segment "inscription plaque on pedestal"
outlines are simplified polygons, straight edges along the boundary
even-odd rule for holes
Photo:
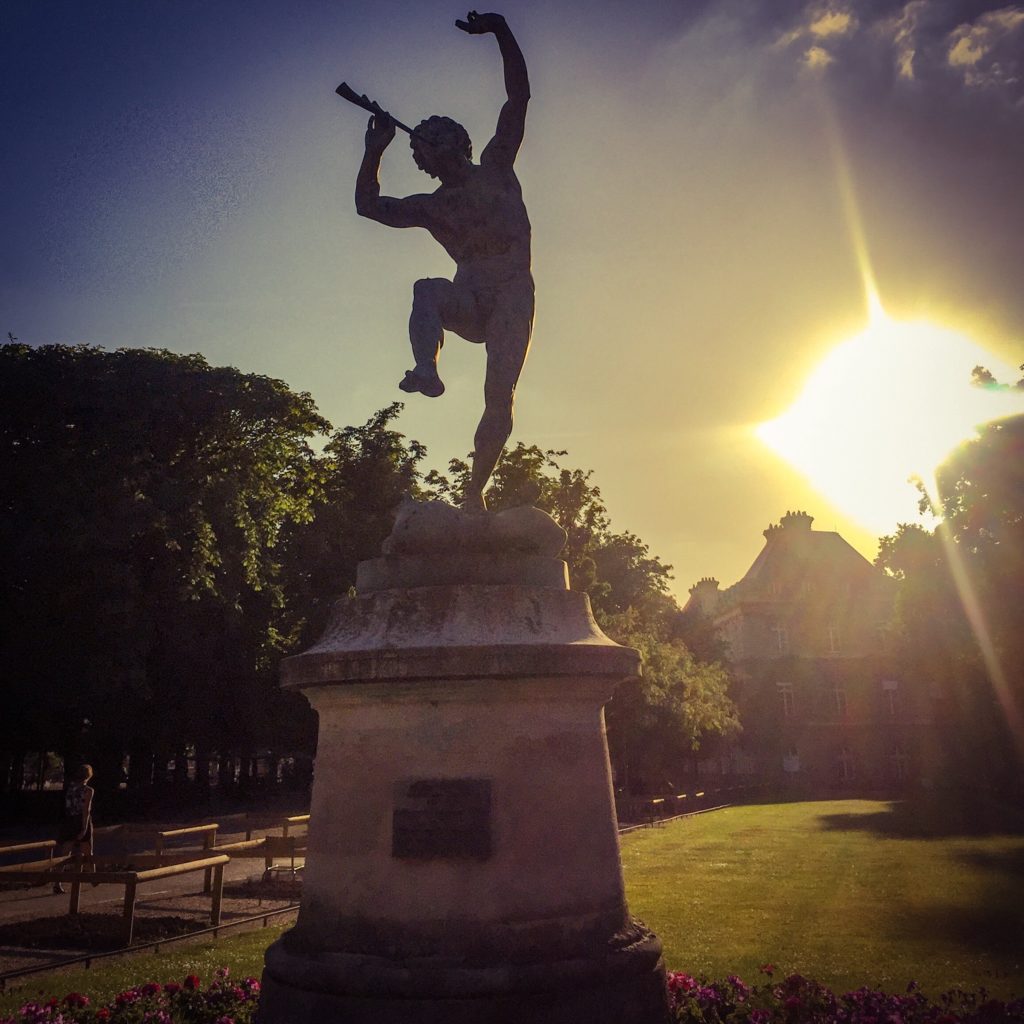
[[[395,784],[393,818],[392,857],[419,860],[464,858],[486,860],[492,855],[491,823],[491,779],[460,778],[404,780]]]

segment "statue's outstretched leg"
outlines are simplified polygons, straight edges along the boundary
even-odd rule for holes
[[[445,387],[437,372],[437,358],[443,343],[443,310],[453,299],[453,284],[445,279],[422,279],[415,282],[413,304],[409,325],[410,339],[416,366],[406,373],[404,378],[398,385],[401,390],[412,393],[418,392],[430,397],[437,397],[444,393]]]
[[[470,483],[464,496],[463,507],[470,511],[483,511],[487,509],[483,493],[513,428],[513,406],[515,389],[529,349],[533,317],[532,286],[528,295],[512,296],[497,309],[487,324],[487,366],[484,391],[485,409],[475,435]]]

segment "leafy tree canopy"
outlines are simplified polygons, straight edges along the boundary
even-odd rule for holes
[[[4,729],[7,742],[65,749],[116,742],[134,730],[150,740],[195,739],[205,723],[246,733],[240,687],[254,677],[265,677],[281,644],[282,590],[277,546],[284,526],[310,520],[317,486],[309,440],[328,428],[309,395],[292,393],[281,381],[209,365],[202,357],[165,351],[9,344],[0,348],[0,469],[5,485],[0,503],[0,588],[9,617],[2,657],[14,683]],[[265,691],[272,707],[277,689]]]
[[[531,503],[549,512],[569,533],[565,554],[574,589],[587,591],[599,625],[615,641],[639,649],[644,659],[643,679],[621,684],[607,709],[609,745],[622,785],[657,788],[679,774],[680,762],[710,735],[729,735],[740,728],[735,706],[728,694],[730,677],[725,666],[725,649],[708,625],[694,614],[682,612],[668,591],[672,569],[650,553],[648,548],[635,534],[613,532],[599,489],[591,483],[591,473],[564,467],[560,461],[567,453],[519,443],[502,457],[487,501],[496,509]],[[451,498],[461,494],[470,470],[466,461],[454,460],[450,465],[450,477],[429,473],[425,482],[435,495]],[[699,661],[689,644],[708,659]]]
[[[894,535],[882,538],[877,563],[901,583],[893,626],[907,670],[931,681],[952,705],[949,720],[958,723],[954,748],[966,753],[957,769],[962,776],[1005,788],[1022,751],[1018,741],[1015,755],[1013,735],[1024,732],[1024,414],[982,425],[976,436],[956,449],[937,470],[935,490],[929,494],[921,483],[921,508],[941,518],[934,532],[915,524],[901,524]],[[974,370],[974,383],[991,388],[1024,388],[1024,379],[1013,386],[1001,385],[980,366]]]

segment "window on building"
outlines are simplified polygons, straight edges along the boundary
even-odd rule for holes
[[[777,687],[782,707],[783,716],[787,718],[793,717],[795,708],[794,693],[793,683],[787,682],[779,682]]]
[[[827,648],[830,654],[838,654],[841,650],[841,644],[840,633],[838,625],[834,623],[829,623],[827,629]]]
[[[842,782],[852,782],[855,777],[855,760],[853,754],[847,747],[841,748],[837,757],[837,765],[839,777]]]
[[[907,777],[909,761],[906,751],[902,743],[898,741],[893,744],[889,756],[890,774],[894,781],[901,782],[905,781]]]
[[[788,749],[784,755],[782,761],[783,772],[793,774],[798,773],[801,769],[799,750],[794,746]]]
[[[772,627],[772,631],[775,637],[776,650],[780,654],[786,654],[789,650],[789,645],[788,630],[786,626],[776,622]]]
[[[846,692],[842,684],[836,683],[833,688],[833,698],[836,714],[840,717],[845,717],[847,710],[847,701]]]
[[[888,679],[882,681],[882,686],[884,705],[885,711],[890,719],[897,719],[899,711],[899,688],[897,680]]]

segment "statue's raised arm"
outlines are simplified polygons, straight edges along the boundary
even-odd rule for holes
[[[456,26],[469,34],[495,34],[504,63],[504,76],[507,99],[500,113],[495,134],[480,156],[481,164],[502,163],[508,166],[512,165],[523,140],[527,107],[531,95],[526,64],[520,47],[502,15],[494,13],[479,14],[470,10],[465,21],[456,21]]]

